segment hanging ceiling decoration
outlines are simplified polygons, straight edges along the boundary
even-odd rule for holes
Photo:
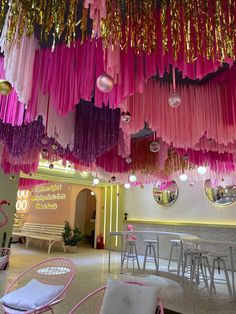
[[[236,55],[236,1],[232,0],[183,0],[177,1],[131,0],[103,0],[99,1],[83,0],[56,1],[52,0],[20,0],[0,1],[0,87],[0,156],[1,166],[5,172],[20,173],[36,173],[40,158],[45,158],[50,165],[61,159],[63,164],[73,165],[73,169],[94,171],[108,180],[125,183],[130,174],[134,173],[137,179],[132,184],[154,181],[158,178],[168,180],[184,173],[193,182],[192,171],[201,166],[200,177],[214,173],[223,177],[236,173],[236,92],[236,66],[234,62]]]

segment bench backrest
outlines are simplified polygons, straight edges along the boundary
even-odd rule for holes
[[[43,224],[41,230],[40,234],[46,234],[58,236],[62,236],[62,234],[64,231],[64,225],[59,225],[47,224]]]
[[[31,233],[39,233],[39,235],[42,227],[42,224],[34,223],[24,223],[23,227],[22,228],[22,232]]]

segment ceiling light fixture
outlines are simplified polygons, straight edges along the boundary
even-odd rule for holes
[[[137,179],[136,175],[132,174],[132,176],[131,174],[129,178],[130,182],[135,182]]]
[[[201,166],[197,168],[197,172],[202,175],[204,175],[206,172],[206,167],[202,166]]]
[[[99,184],[100,181],[99,180],[96,176],[93,180],[93,184],[95,185]]]
[[[124,185],[125,189],[130,189],[130,183],[128,182],[127,181]]]
[[[182,173],[179,178],[182,182],[188,181],[187,180],[188,178],[186,174],[184,173]]]

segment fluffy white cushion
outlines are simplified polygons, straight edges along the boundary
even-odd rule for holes
[[[24,286],[9,293],[3,296],[0,300],[3,304],[14,309],[23,310],[28,310],[37,308],[48,303],[62,291],[64,287],[63,285],[51,285],[45,284],[35,279],[33,279]]]
[[[108,282],[106,290],[104,295],[103,302],[101,309],[100,314],[136,314],[154,314],[156,309],[158,289],[157,287],[147,286],[141,286],[120,282],[110,279]]]

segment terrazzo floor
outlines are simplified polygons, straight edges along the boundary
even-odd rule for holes
[[[64,301],[55,307],[55,314],[67,314],[79,300],[95,289],[105,284],[109,277],[116,278],[122,280],[130,280],[141,281],[153,285],[158,285],[160,289],[160,298],[164,306],[169,309],[184,314],[206,314],[221,313],[230,314],[236,313],[236,301],[231,301],[228,296],[226,285],[218,284],[216,286],[217,293],[210,299],[205,288],[198,289],[194,286],[191,290],[188,280],[184,282],[173,273],[167,273],[167,260],[161,260],[160,265],[160,270],[157,274],[149,263],[150,270],[144,274],[138,271],[133,274],[125,269],[125,274],[119,274],[119,264],[120,260],[118,252],[112,252],[112,262],[111,273],[108,275],[108,252],[105,250],[98,250],[84,246],[79,247],[76,253],[67,254],[52,251],[50,255],[47,254],[45,249],[40,249],[35,247],[26,249],[20,244],[14,244],[12,247],[12,253],[8,270],[0,272],[0,295],[3,294],[7,284],[8,284],[25,269],[34,264],[45,259],[55,257],[66,257],[72,260],[76,265],[76,273],[75,278]],[[100,301],[100,296],[90,304],[89,308],[83,308],[80,313],[87,314],[92,314],[97,313]],[[1,308],[0,313],[4,313]],[[142,255],[140,258],[142,264]]]

